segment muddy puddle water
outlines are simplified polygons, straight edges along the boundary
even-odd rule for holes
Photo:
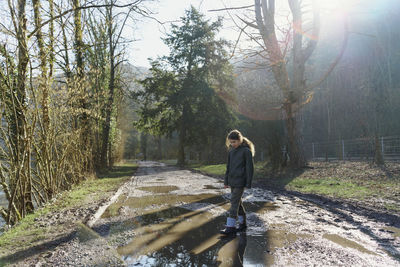
[[[226,210],[229,206],[228,201],[220,195],[214,194],[186,195],[163,194],[159,195],[147,196],[139,198],[128,198],[124,196],[116,203],[111,206],[105,213],[107,217],[118,216],[122,206],[135,210],[135,215],[130,220],[116,226],[108,234],[124,231],[124,228],[134,229],[134,237],[124,245],[117,249],[123,260],[130,266],[240,266],[244,265],[257,266],[268,266],[274,263],[274,251],[278,248],[288,245],[300,238],[306,238],[288,232],[279,225],[271,225],[270,229],[262,232],[247,234],[243,232],[229,238],[223,237],[219,234],[219,230],[224,226],[226,218],[224,214],[215,215],[210,209],[217,207]],[[266,212],[279,208],[267,202],[256,202],[248,203],[244,202],[245,208],[250,212]],[[202,209],[192,209],[187,206],[195,207],[200,204],[206,207]],[[159,188],[153,192],[161,193],[169,190],[161,190]],[[140,188],[145,191],[148,188]]]
[[[202,188],[207,189],[222,189],[222,187],[218,187],[211,185],[206,185]]]
[[[241,233],[234,237],[226,238],[222,238],[218,233],[219,229],[225,224],[225,217],[221,216],[216,217],[207,212],[193,211],[176,207],[159,213],[163,218],[156,224],[145,224],[149,221],[143,220],[144,226],[140,226],[136,229],[137,236],[130,242],[126,245],[118,248],[118,252],[129,266],[167,266],[241,266],[242,262],[265,265],[270,259],[268,256],[266,235],[252,236],[247,236],[246,233]],[[170,215],[174,214],[165,220],[165,215]]]
[[[375,255],[377,254],[373,252],[368,250],[363,246],[359,244],[358,243],[347,239],[338,235],[334,234],[324,234],[323,237],[324,238],[329,240],[333,242],[342,246],[343,247],[347,247],[355,249],[363,253],[373,254]]]
[[[223,188],[223,181],[184,170],[171,169],[171,171],[141,168],[138,173],[145,173],[131,181],[115,203],[110,205],[92,228],[113,248],[112,254],[117,253],[127,266],[279,266],[399,266],[398,255],[400,248],[399,229],[388,223],[375,222],[364,216],[345,208],[317,203],[303,199],[258,188],[246,190],[243,199],[247,215],[248,229],[229,238],[223,238],[218,232],[224,227],[229,206],[230,190]],[[79,231],[79,239],[85,246],[100,238],[83,227]]]
[[[148,187],[142,187],[136,188],[143,191],[146,191],[154,193],[168,193],[172,191],[177,190],[180,188],[176,186],[150,186]]]

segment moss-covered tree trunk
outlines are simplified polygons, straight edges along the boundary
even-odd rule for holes
[[[109,51],[110,73],[109,83],[108,90],[109,88],[108,97],[105,107],[105,123],[103,124],[102,139],[101,164],[103,168],[110,167],[109,163],[111,162],[112,154],[111,148],[107,152],[107,148],[109,147],[110,138],[111,118],[114,100],[115,82],[115,48],[113,38],[113,19],[112,6],[107,9],[107,16],[108,38]]]
[[[15,90],[11,95],[13,110],[11,114],[14,123],[11,125],[14,155],[13,159],[14,161],[13,165],[15,172],[14,180],[10,181],[11,197],[9,201],[8,214],[8,223],[14,222],[27,214],[33,212],[34,208],[33,204],[32,187],[32,181],[28,171],[30,168],[30,159],[28,143],[26,136],[27,124],[25,115],[26,107],[26,87],[27,67],[29,59],[28,56],[27,39],[26,34],[27,30],[26,11],[26,0],[19,0],[17,7],[18,20],[17,33],[18,55],[17,78],[17,82]],[[18,212],[12,208],[15,203]]]
[[[47,58],[47,51],[43,37],[41,26],[41,12],[40,14],[41,5],[40,0],[32,0],[34,13],[34,24],[37,29],[36,36],[39,53],[39,63],[41,75],[39,81],[39,89],[41,97],[41,106],[42,110],[40,151],[38,151],[41,155],[37,163],[39,169],[40,169],[45,189],[48,199],[51,199],[57,190],[53,180],[51,161],[51,154],[49,150],[48,133],[50,128],[49,109],[49,90]]]
[[[81,7],[80,0],[73,0],[74,16],[74,43],[76,66],[76,77],[75,82],[78,98],[78,104],[77,111],[79,111],[79,116],[77,122],[77,126],[81,132],[81,150],[83,167],[86,172],[93,172],[93,166],[91,149],[92,145],[92,141],[90,135],[90,126],[88,112],[87,92],[85,84],[84,69],[84,59],[83,55],[84,51],[84,46],[82,29],[81,12]]]

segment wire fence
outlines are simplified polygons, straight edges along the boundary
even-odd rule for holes
[[[384,161],[400,161],[400,136],[390,136],[386,137],[379,137],[377,141],[375,137],[367,138],[362,138],[346,140],[338,140],[330,142],[320,142],[310,143],[305,145],[305,155],[308,160],[318,161],[325,160],[373,160],[378,149],[381,151]]]

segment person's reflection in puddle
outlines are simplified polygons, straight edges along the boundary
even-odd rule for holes
[[[243,262],[245,250],[247,245],[247,236],[246,232],[241,232],[238,237],[239,239],[238,256],[240,265],[237,266],[243,266]],[[236,266],[235,264],[234,266]]]
[[[217,261],[221,264],[218,266],[229,266],[236,267],[243,266],[243,262],[245,250],[247,245],[247,237],[246,232],[240,232],[237,236],[229,237],[222,237],[221,239],[224,243],[218,252],[218,256]]]

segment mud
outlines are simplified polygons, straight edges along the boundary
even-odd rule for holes
[[[90,266],[105,266],[109,263],[114,266],[358,266],[400,266],[400,232],[397,225],[384,220],[372,219],[368,216],[345,208],[339,205],[327,205],[323,202],[311,201],[306,198],[256,187],[245,191],[243,201],[247,214],[248,230],[228,238],[223,238],[218,231],[224,226],[229,205],[230,190],[221,188],[221,180],[187,170],[183,170],[153,162],[141,162],[140,168],[118,200],[107,208],[101,218],[96,221],[91,229],[78,224],[76,238],[52,250],[50,257],[40,258],[39,265]],[[104,254],[100,259],[94,255],[103,249]],[[76,264],[78,258],[81,264]]]
[[[137,188],[137,189],[154,193],[168,193],[175,190],[179,189],[179,187],[175,186],[151,186],[147,187],[141,187]],[[157,182],[150,182],[153,183],[159,183]]]
[[[218,188],[218,187],[211,185],[206,185],[202,188],[207,189],[221,189],[223,188]]]
[[[342,246],[343,247],[347,247],[355,249],[363,253],[366,253],[375,255],[377,254],[368,250],[364,247],[356,242],[352,241],[338,235],[334,234],[324,234],[323,237],[333,242]]]
[[[129,266],[161,266],[169,264],[180,266],[240,266],[244,265],[265,266],[333,266],[349,264],[363,266],[400,266],[397,258],[400,243],[397,228],[340,210],[334,211],[300,198],[258,188],[247,190],[244,195],[244,205],[247,212],[248,230],[229,239],[222,238],[217,232],[223,227],[229,206],[229,189],[222,189],[220,180],[185,170],[177,170],[172,167],[161,166],[157,167],[142,166],[138,175],[142,187],[150,183],[153,188],[158,186],[153,182],[160,181],[159,188],[169,185],[180,188],[163,194],[135,196],[136,189],[132,190],[115,204],[113,216],[104,218],[103,224],[113,221],[114,227],[102,234],[114,243],[121,258]],[[126,224],[122,232],[114,231],[115,225],[121,228],[120,220],[129,216],[135,223]],[[124,238],[128,232],[131,238]]]

